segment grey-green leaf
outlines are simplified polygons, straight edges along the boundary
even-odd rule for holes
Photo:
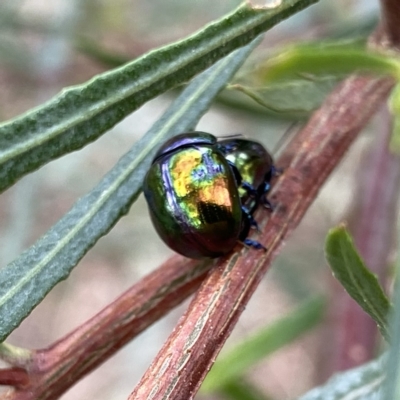
[[[333,376],[325,385],[315,388],[297,400],[377,400],[381,399],[382,388],[384,379],[384,364],[387,357],[382,357],[377,360],[351,370]]]
[[[227,353],[218,358],[202,385],[201,390],[204,394],[217,390],[224,390],[224,386],[246,372],[250,366],[254,365],[258,361],[297,338],[303,333],[315,325],[321,319],[324,308],[324,302],[321,297],[317,297],[303,303],[289,314],[263,329],[240,344]]]
[[[391,306],[389,301],[379,283],[377,278],[366,266],[355,248],[353,241],[345,227],[340,226],[329,231],[326,241],[325,248],[326,257],[335,277],[339,280],[349,294],[376,322],[383,336],[388,340],[389,336],[388,331],[387,319]]]
[[[282,0],[278,7],[267,9],[253,8],[246,2],[232,13],[184,40],[151,52],[132,62],[96,77],[87,83],[64,90],[57,96],[38,108],[30,111],[15,120],[0,125],[0,192],[11,185],[25,174],[62,155],[80,148],[94,140],[148,100],[188,80],[237,48],[249,43],[259,34],[286,18],[318,0]]]
[[[195,79],[182,93],[165,113],[154,125],[145,136],[134,145],[130,151],[123,156],[115,166],[91,192],[79,200],[65,216],[31,247],[16,260],[0,270],[0,341],[4,340],[9,333],[17,326],[59,281],[66,278],[77,263],[99,238],[108,232],[121,216],[127,213],[132,202],[139,195],[144,176],[159,145],[167,139],[175,134],[193,129],[200,118],[209,107],[214,98],[240,66],[258,42],[255,42],[225,58]]]

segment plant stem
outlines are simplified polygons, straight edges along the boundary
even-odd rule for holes
[[[399,1],[395,0],[380,0],[381,9],[382,31],[383,31],[386,39],[392,47],[395,47],[399,48],[400,42],[400,5]]]

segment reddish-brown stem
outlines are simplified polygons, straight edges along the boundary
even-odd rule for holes
[[[0,369],[0,380],[1,384],[15,387],[20,388],[25,388],[29,385],[30,378],[26,369],[18,367],[13,367],[6,369]]]
[[[258,213],[257,220],[261,220],[260,226],[264,232],[259,239],[269,250],[265,254],[252,250],[244,249],[228,258],[221,259],[217,267],[213,269],[201,286],[186,312],[150,367],[131,395],[129,399],[166,399],[185,400],[193,397],[250,298],[288,234],[297,226],[322,185],[342,157],[346,150],[387,94],[393,83],[387,79],[375,79],[364,77],[351,77],[338,87],[329,97],[287,149],[279,162],[279,166],[284,168],[283,176],[277,182],[270,197],[276,207],[270,218],[265,211]]]
[[[388,41],[390,46],[400,48],[400,2],[397,0],[380,0],[381,10],[381,14],[382,30],[384,34],[385,39]]]

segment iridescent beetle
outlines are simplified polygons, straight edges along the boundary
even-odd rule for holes
[[[270,181],[275,169],[272,163],[272,158],[260,143],[242,139],[232,139],[219,142],[213,135],[203,132],[192,132],[179,135],[167,141],[158,151],[144,180],[143,190],[148,204],[152,221],[159,235],[171,249],[189,258],[218,257],[232,251],[238,241],[257,249],[265,249],[257,242],[247,238],[251,226],[257,226],[252,215],[261,201],[268,207],[269,203],[265,196],[269,189]]]
[[[270,189],[270,182],[273,176],[277,175],[278,171],[273,164],[273,158],[268,152],[260,143],[250,140],[242,138],[231,139],[219,141],[218,145],[228,161],[237,169],[240,174],[242,181],[239,188],[239,192],[243,205],[246,205],[250,214],[253,214],[261,201],[266,208],[273,208],[266,196]]]

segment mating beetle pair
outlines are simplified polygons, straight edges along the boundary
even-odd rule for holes
[[[238,241],[255,248],[260,249],[265,248],[257,242],[247,238],[251,226],[258,227],[253,215],[260,202],[270,208],[266,195],[270,187],[270,181],[275,172],[272,158],[262,145],[256,142],[244,139],[231,139],[219,141],[213,135],[203,132],[192,132],[176,136],[165,143],[157,153],[144,181],[143,189],[149,208],[152,221],[159,235],[171,249],[189,258],[217,257],[232,251]]]

